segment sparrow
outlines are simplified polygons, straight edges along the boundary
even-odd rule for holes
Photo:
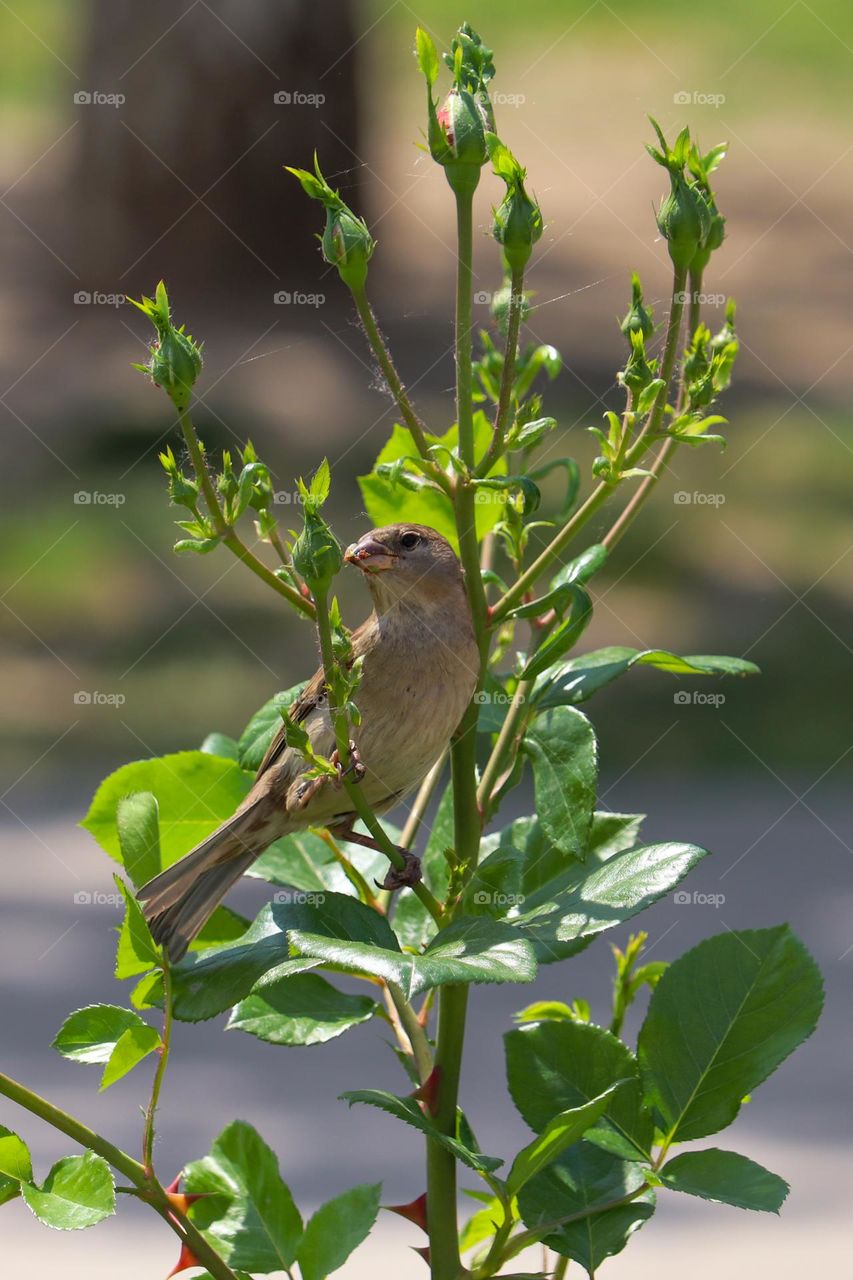
[[[344,561],[363,571],[374,609],[352,636],[352,660],[363,659],[356,697],[361,723],[352,729],[350,770],[375,813],[386,811],[415,789],[447,747],[477,687],[479,658],[461,564],[447,540],[432,527],[401,523],[372,530],[346,549]],[[154,940],[165,948],[172,962],[180,959],[226,893],[272,842],[308,827],[324,827],[337,836],[353,839],[352,827],[356,819],[339,777],[304,777],[310,767],[302,754],[288,744],[283,723],[263,758],[252,789],[232,817],[187,854],[137,891]],[[288,712],[307,732],[314,752],[337,761],[324,672],[320,667]],[[409,854],[410,884],[421,875],[417,861]],[[355,834],[355,841],[373,846],[368,838]],[[387,887],[399,887],[392,871]]]

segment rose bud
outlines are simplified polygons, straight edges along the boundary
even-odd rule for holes
[[[621,323],[621,331],[630,339],[632,334],[639,332],[644,339],[652,336],[654,330],[653,313],[644,306],[642,287],[639,277],[635,272],[632,277],[632,303],[630,308]]]

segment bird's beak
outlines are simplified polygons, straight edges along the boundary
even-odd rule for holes
[[[365,572],[378,573],[391,569],[394,565],[398,557],[389,551],[386,546],[370,535],[366,535],[361,539],[348,547],[344,556],[345,561],[360,568]]]

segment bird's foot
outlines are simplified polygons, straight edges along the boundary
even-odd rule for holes
[[[407,887],[412,887],[422,880],[422,869],[420,859],[410,851],[397,846],[404,859],[404,867],[390,867],[384,879],[381,883],[377,881],[377,885],[384,890],[393,891]]]
[[[341,785],[344,778],[349,777],[353,783],[360,783],[365,775],[366,767],[361,760],[356,743],[351,739],[348,744],[349,760],[348,766],[344,769],[337,748],[332,754],[331,761],[338,770],[338,778],[337,785]]]

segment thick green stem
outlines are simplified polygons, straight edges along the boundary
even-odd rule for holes
[[[378,362],[390,391],[410,432],[420,455],[426,460],[432,462],[426,437],[426,427],[415,411],[398,374],[389,350],[380,332],[365,290],[363,286],[352,290],[353,299],[371,349]]]
[[[486,454],[478,469],[478,475],[486,476],[502,455],[511,413],[520,327],[524,306],[524,267],[515,267],[511,274],[510,300],[507,324],[507,334],[498,404],[495,419],[493,436]]]
[[[146,1112],[143,1139],[143,1165],[148,1175],[153,1177],[153,1150],[156,1112],[169,1059],[173,1021],[171,972],[167,962],[162,968],[164,1021],[162,1043],[158,1050],[158,1062],[154,1077],[150,1099]]]
[[[140,1197],[152,1206],[181,1240],[186,1242],[200,1262],[216,1280],[237,1280],[234,1272],[211,1247],[183,1212],[171,1203],[165,1190],[158,1181],[149,1175],[143,1165],[83,1123],[4,1074],[0,1073],[0,1093],[46,1122],[85,1148],[101,1156],[115,1169],[126,1177],[140,1193]]]
[[[257,576],[305,616],[313,618],[315,611],[312,602],[275,574],[253,554],[227,522],[207,466],[203,449],[188,411],[184,410],[179,415],[181,428],[191,461],[214,527],[223,544]]]
[[[433,1280],[458,1280],[462,1270],[458,1244],[456,1162],[454,1155],[441,1145],[427,1141],[427,1212],[430,1247],[430,1263]],[[466,986],[445,986],[440,991],[435,1070],[437,1074],[436,1104],[431,1119],[443,1133],[455,1134],[457,1107],[468,995]]]

